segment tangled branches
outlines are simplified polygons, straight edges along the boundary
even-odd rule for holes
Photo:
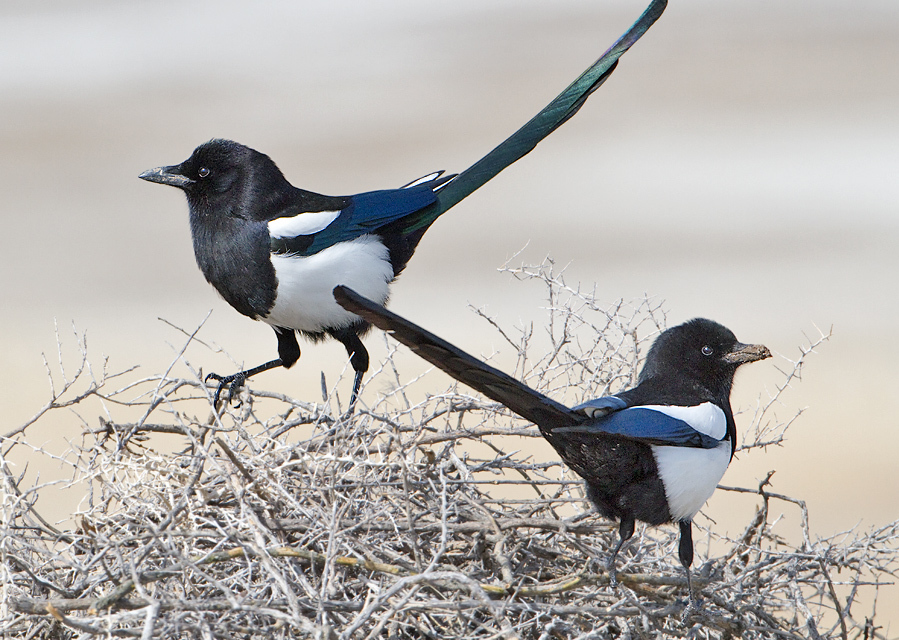
[[[88,420],[82,442],[60,457],[86,495],[65,527],[51,526],[34,508],[38,493],[52,488],[13,474],[16,452],[27,447],[28,424],[10,431],[3,441],[2,566],[2,629],[4,637],[391,638],[819,638],[880,637],[873,621],[856,618],[860,593],[889,582],[897,566],[899,524],[820,540],[809,531],[805,503],[773,492],[767,480],[754,488],[723,488],[756,495],[759,507],[742,534],[731,540],[708,530],[717,552],[696,562],[704,610],[684,622],[685,582],[670,554],[675,544],[674,528],[644,529],[622,553],[618,586],[611,586],[603,562],[615,541],[615,526],[591,513],[576,479],[564,469],[534,429],[502,408],[456,387],[417,400],[394,367],[391,353],[369,380],[391,381],[394,390],[349,417],[341,414],[332,396],[319,405],[257,390],[243,392],[240,405],[199,420],[209,409],[210,393],[197,376],[177,378],[170,372],[108,390],[116,376],[91,372],[83,346],[82,365],[43,412],[100,398],[109,413],[96,424]],[[510,332],[485,315],[517,353],[516,376],[567,403],[615,391],[632,382],[642,350],[665,323],[661,309],[649,300],[602,307],[593,295],[568,287],[549,263],[514,274],[544,283],[550,299],[545,349],[537,356],[533,328]],[[792,420],[776,421],[771,408],[823,336],[784,369],[784,382],[757,410],[740,448],[751,451],[779,442]],[[774,531],[773,524],[784,507],[802,514],[795,544]],[[118,411],[138,419],[116,419]]]

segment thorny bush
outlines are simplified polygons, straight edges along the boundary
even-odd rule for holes
[[[365,394],[354,415],[345,417],[333,392],[317,404],[255,389],[244,389],[239,403],[210,413],[210,392],[183,356],[197,341],[193,332],[167,373],[126,383],[126,375],[92,370],[83,340],[76,370],[51,374],[51,400],[30,421],[6,433],[2,441],[1,631],[5,638],[474,638],[596,639],[617,638],[883,638],[872,616],[878,585],[890,584],[897,567],[899,525],[814,538],[804,502],[773,492],[768,477],[756,487],[722,489],[753,494],[758,506],[740,534],[729,538],[700,516],[697,523],[705,539],[695,564],[703,611],[684,621],[685,581],[673,556],[677,536],[674,527],[643,528],[620,555],[620,585],[611,587],[603,563],[616,539],[616,527],[592,512],[577,478],[562,467],[534,428],[502,407],[453,384],[445,392],[426,395],[397,369],[391,340],[380,368],[369,376],[380,392]],[[569,287],[549,260],[540,266],[507,269],[516,279],[541,282],[548,297],[546,324],[509,330],[479,310],[514,355],[514,375],[552,397],[571,404],[632,385],[642,353],[666,323],[661,305],[649,299],[604,305],[591,292]],[[782,380],[753,407],[739,407],[740,454],[762,455],[766,446],[780,444],[796,413],[784,421],[775,415],[782,393],[797,380],[807,357],[828,335],[806,343],[795,362],[781,357]],[[51,457],[72,472],[66,486],[82,487],[84,498],[63,525],[46,522],[36,506],[39,494],[55,487],[21,471],[20,452]],[[60,456],[28,442],[29,429],[52,411],[82,407],[87,399],[101,399],[105,416],[98,422],[84,419],[82,441]],[[798,513],[796,531],[783,531],[782,510]]]

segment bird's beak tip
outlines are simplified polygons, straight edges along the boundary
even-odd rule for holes
[[[739,344],[733,351],[725,355],[725,360],[733,364],[740,365],[770,358],[772,355],[770,351],[766,346],[759,344]]]
[[[175,172],[173,167],[158,167],[143,172],[139,174],[139,178],[147,181],[182,188],[194,182],[185,176]]]

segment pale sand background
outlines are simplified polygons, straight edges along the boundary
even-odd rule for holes
[[[542,289],[517,283],[494,270],[527,244],[515,265],[553,256],[571,282],[596,283],[599,295],[609,302],[649,295],[665,300],[670,325],[702,314],[727,324],[744,341],[760,342],[793,359],[805,337],[833,326],[834,338],[819,351],[779,415],[807,406],[784,448],[736,461],[723,482],[751,486],[775,468],[774,490],[809,500],[813,528],[822,534],[899,519],[896,339],[899,263],[899,4],[895,0],[738,2],[675,0],[660,21],[624,59],[611,79],[572,120],[525,158],[438,221],[394,289],[392,308],[477,354],[504,347],[465,306],[483,307],[507,325],[542,319]],[[48,398],[40,353],[55,354],[54,317],[67,337],[71,321],[87,333],[93,362],[106,354],[114,371],[139,363],[146,374],[164,371],[183,339],[156,316],[192,329],[214,310],[201,335],[249,366],[275,356],[272,330],[242,318],[215,295],[194,267],[184,199],[179,193],[137,180],[140,170],[184,160],[199,142],[227,136],[269,153],[296,185],[334,195],[400,185],[433,169],[462,170],[524,123],[595,59],[644,9],[640,1],[431,1],[254,3],[191,0],[120,3],[6,0],[0,7],[0,190],[2,285],[0,394],[4,432],[28,419]],[[345,365],[342,346],[308,347],[294,371],[272,373],[254,384],[314,401],[322,369],[333,381]],[[780,362],[755,365],[739,378],[734,403],[748,405],[777,380]],[[30,434],[53,450],[79,435],[78,421],[57,419]],[[725,528],[734,509],[750,509],[753,502],[718,494],[707,510]],[[44,498],[40,506],[54,518],[64,518],[75,503]],[[196,351],[196,366],[230,371],[227,359]],[[897,586],[882,591],[884,610],[897,610]],[[381,338],[368,338],[375,358],[383,353]],[[403,360],[411,373],[424,369],[411,355]],[[100,410],[81,416],[94,426]],[[507,348],[496,362],[511,361]]]

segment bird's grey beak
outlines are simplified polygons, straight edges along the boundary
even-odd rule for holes
[[[178,166],[167,166],[165,167],[158,167],[144,172],[139,175],[139,178],[152,182],[182,188],[195,182],[178,172]]]
[[[737,343],[729,353],[723,355],[722,359],[726,362],[737,365],[741,365],[747,363],[762,360],[771,357],[771,353],[766,346],[758,344],[747,344]]]

